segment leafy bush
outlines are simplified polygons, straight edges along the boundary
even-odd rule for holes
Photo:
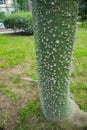
[[[79,5],[79,14],[78,14],[80,18],[79,20],[82,21],[82,27],[84,23],[87,19],[87,0],[81,0],[80,4]]]
[[[26,12],[20,11],[22,12],[16,12],[12,14],[7,16],[4,20],[4,24],[6,28],[16,29],[20,29],[21,30],[27,34],[32,34],[33,32],[32,18],[32,14],[30,12]]]

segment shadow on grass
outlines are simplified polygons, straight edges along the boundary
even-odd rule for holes
[[[27,34],[24,32],[17,32],[13,33],[6,34],[10,36],[12,35],[13,36],[32,36],[33,34],[34,33],[28,34]]]

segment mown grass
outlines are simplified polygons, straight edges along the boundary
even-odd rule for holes
[[[13,106],[16,110],[18,106],[18,111],[15,113],[18,113],[16,121],[16,125],[14,127],[15,130],[59,130],[56,125],[48,123],[42,114],[41,110],[39,98],[37,90],[37,84],[29,81],[23,81],[22,78],[24,77],[28,77],[33,79],[37,79],[36,68],[35,52],[34,41],[34,37],[32,36],[18,36],[7,34],[2,34],[4,35],[0,35],[0,72],[1,70],[0,77],[0,95],[5,98],[6,98],[6,101],[10,101],[8,100],[11,99],[11,106],[13,102]],[[77,103],[83,110],[87,111],[87,24],[85,24],[83,29],[81,25],[78,25],[77,29],[75,42],[74,46],[74,50],[72,64],[71,72],[70,76],[70,80],[71,92],[72,96]],[[12,130],[12,128],[8,127],[9,128],[5,130]],[[2,122],[2,124],[5,128],[6,124],[5,122],[4,126]],[[19,105],[23,103],[25,105]],[[9,109],[13,109],[12,107],[10,108],[8,107]],[[5,115],[6,117],[6,121],[7,119],[7,115]],[[27,99],[27,101],[24,100]]]
[[[85,23],[84,28],[80,25],[78,25],[76,34],[76,38],[74,46],[73,60],[72,63],[71,78],[71,92],[73,93],[75,101],[76,101],[83,110],[87,111],[87,23],[86,25]]]
[[[35,59],[34,52],[34,44],[32,44],[33,42],[34,41],[32,35],[31,37],[17,36],[7,34],[5,35],[0,35],[0,68],[5,68],[12,67],[23,62],[26,62],[28,57],[34,59]]]
[[[29,36],[22,36],[18,35],[17,37],[17,35],[15,36],[14,34],[10,35],[8,34],[4,34],[6,35],[0,35],[0,69],[13,67],[19,64],[26,63],[30,63],[30,65],[32,69],[32,73],[30,74],[29,73],[28,71],[24,72],[28,74],[27,75],[31,75],[33,77],[31,78],[36,78],[35,70],[36,68],[35,53],[34,42],[34,38],[33,36],[27,37]]]

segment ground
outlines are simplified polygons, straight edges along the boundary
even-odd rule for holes
[[[35,53],[34,40],[33,36],[23,36],[11,34],[4,34],[0,36],[0,130],[2,130],[1,128],[4,128],[4,130],[59,130],[59,128],[54,124],[50,124],[44,117],[42,113],[41,107],[39,99],[38,89],[36,79],[37,81],[36,64]],[[75,41],[73,57],[70,78],[71,94],[72,97],[80,107],[82,109],[86,111],[87,111],[87,25],[83,26],[85,27],[83,29],[80,25],[77,29],[76,37]],[[34,80],[35,81],[31,81],[30,78]]]

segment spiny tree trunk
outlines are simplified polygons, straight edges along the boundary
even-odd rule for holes
[[[47,120],[51,122],[57,122],[60,127],[65,129],[68,130],[74,130],[81,129],[87,126],[87,114],[80,110],[78,106],[74,103],[74,101],[70,99],[69,78],[71,59],[74,39],[76,27],[77,13],[78,4],[78,0],[33,0],[33,11],[34,31],[36,50],[37,63],[38,71],[38,79],[40,98],[42,105],[43,112]]]

